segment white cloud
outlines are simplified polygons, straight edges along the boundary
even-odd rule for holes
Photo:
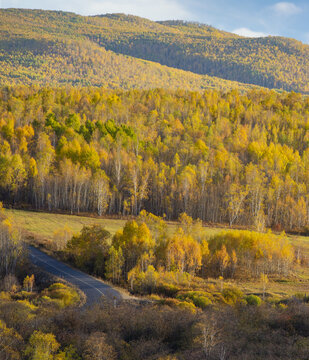
[[[277,15],[279,15],[288,16],[297,14],[301,12],[301,8],[291,2],[279,2],[272,6],[272,8]]]
[[[244,28],[240,28],[236,29],[233,31],[231,31],[235,34],[246,37],[264,37],[268,36],[268,35],[262,32],[253,31],[248,28],[242,27]]]

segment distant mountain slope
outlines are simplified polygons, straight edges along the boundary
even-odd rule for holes
[[[273,88],[309,93],[309,46],[295,40],[278,37],[271,37],[254,39],[242,37],[215,29],[209,26],[179,21],[154,22],[143,18],[118,14],[113,14],[91,17],[84,17],[71,13],[34,10],[5,9],[0,11],[0,49],[2,49],[0,61],[11,71],[6,80],[12,79],[17,67],[21,73],[26,72],[31,58],[35,64],[34,72],[44,69],[44,60],[37,61],[38,52],[43,56],[38,42],[34,42],[30,51],[24,54],[23,41],[26,39],[30,41],[41,41],[63,44],[59,47],[58,58],[53,63],[62,69],[66,61],[69,68],[63,71],[68,74],[65,78],[71,76],[69,61],[63,60],[56,63],[59,59],[67,59],[70,46],[79,47],[81,52],[93,51],[97,53],[100,46],[106,57],[106,49],[121,54],[157,62],[170,67],[231,80]],[[159,82],[166,83],[170,79],[178,78],[176,82],[190,88],[201,88],[205,86],[217,86],[218,79],[199,78],[187,73],[176,73],[174,69],[172,77],[167,75],[168,69],[147,62],[146,85],[152,76],[158,76],[158,72],[163,72],[162,78]],[[89,69],[93,68],[94,75],[83,69],[74,69],[75,72],[81,72],[84,76],[76,82],[94,84],[103,76],[97,69],[104,66],[104,62],[98,62],[97,56],[94,62],[89,58]],[[140,77],[132,69],[132,73],[128,78],[127,74],[117,74],[130,86],[132,76]],[[140,62],[130,59],[131,63],[145,68],[146,63]],[[151,66],[156,66],[155,75],[151,75]],[[119,57],[118,61],[127,62],[129,58]],[[128,65],[118,69],[127,72]],[[52,62],[51,58],[45,64],[45,69]],[[205,82],[201,85],[195,86],[199,81]],[[190,80],[192,85],[183,84]],[[21,60],[16,63],[16,55]],[[76,59],[75,68],[80,60]],[[122,86],[116,79],[115,84]],[[56,74],[53,81],[58,81]],[[156,78],[152,83],[158,83]],[[6,76],[2,74],[2,81]],[[11,41],[15,40],[13,47]],[[142,84],[138,81],[139,88]]]
[[[0,85],[29,85],[33,84],[54,86],[68,84],[76,86],[98,86],[113,89],[117,88],[126,89],[143,89],[160,88],[192,90],[197,91],[212,88],[226,90],[237,88],[242,91],[248,90],[254,86],[208,76],[195,74],[190,72],[172,68],[148,61],[113,53],[88,40],[78,40],[17,39],[0,42]]]

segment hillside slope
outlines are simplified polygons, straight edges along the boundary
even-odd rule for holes
[[[8,41],[2,41],[0,49],[0,85],[29,85],[33,84],[54,86],[68,84],[76,86],[98,86],[113,89],[118,88],[127,89],[142,89],[161,88],[193,90],[197,91],[212,88],[228,90],[236,87],[240,90],[246,90],[254,86],[242,84],[205,75],[200,75],[185,71],[171,68],[156,63],[127,56],[108,51],[88,40],[68,40],[30,39],[21,38]]]
[[[121,54],[152,61],[174,68],[178,68],[198,74],[205,74],[231,80],[273,88],[309,93],[309,46],[295,40],[279,37],[255,38],[245,38],[215,29],[209,26],[179,21],[154,22],[143,18],[118,14],[112,14],[90,17],[85,17],[70,13],[51,11],[6,9],[0,11],[0,48],[2,49],[1,60],[9,69],[16,64],[16,59],[12,62],[11,58],[7,56],[5,49],[12,48],[11,43],[15,40],[15,56],[21,57],[19,64],[24,62],[24,57],[30,56],[36,60],[36,53],[24,54],[23,40],[30,40],[60,41],[65,44],[79,41],[84,46],[95,49],[102,48]],[[88,74],[83,70],[85,77],[82,83],[87,82]],[[92,63],[95,72],[97,59]],[[7,79],[12,79],[15,74],[11,74]],[[93,78],[88,82],[95,85]],[[122,86],[121,82],[116,81],[118,86]],[[166,84],[166,77],[161,81]],[[22,72],[26,72],[26,68],[22,68]],[[189,79],[181,79],[182,83]],[[184,75],[177,75],[180,79]],[[62,55],[67,58],[67,53]]]

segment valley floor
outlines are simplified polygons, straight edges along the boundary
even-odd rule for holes
[[[57,232],[66,227],[72,231],[72,234],[79,233],[84,225],[91,225],[98,224],[104,227],[113,235],[124,226],[126,220],[119,219],[103,218],[49,213],[18,210],[7,210],[8,215],[19,228],[26,232],[29,242],[33,245],[39,245],[44,248],[49,246],[57,242]],[[298,293],[308,293],[309,285],[309,268],[302,266],[296,266],[293,272],[288,278],[272,279],[266,289],[268,296],[276,298],[280,298],[292,296]],[[250,281],[234,280],[228,281],[231,285],[235,285],[245,293],[253,293],[262,295],[261,284],[255,280]],[[309,257],[309,237],[289,235],[288,238],[294,246],[296,250],[300,250],[305,257]],[[222,228],[216,227],[203,227],[203,231],[208,238],[222,230]],[[176,227],[176,223],[168,223],[168,231],[172,232]]]

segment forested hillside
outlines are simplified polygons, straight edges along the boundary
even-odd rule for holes
[[[24,85],[57,86],[67,84],[80,87],[85,86],[101,86],[112,89],[120,88],[125,90],[132,89],[142,89],[161,88],[195,90],[199,91],[210,88],[221,89],[228,89],[237,88],[244,91],[254,87],[205,75],[200,75],[172,68],[148,61],[142,60],[108,51],[88,40],[77,40],[71,41],[67,40],[29,39],[18,39],[2,43],[2,50],[0,50],[0,57],[5,60],[0,61],[0,85]]]
[[[288,230],[308,227],[309,203],[309,146],[309,99],[294,93],[280,95],[273,91],[252,91],[244,95],[234,90],[228,93],[209,90],[203,93],[195,92],[158,90],[138,91],[107,90],[96,88],[81,89],[67,88],[58,89],[29,87],[1,88],[0,97],[0,195],[5,204],[17,206],[23,205],[38,209],[63,210],[73,213],[84,212],[136,215],[143,209],[174,220],[183,212],[207,222],[226,222],[230,224],[252,225],[259,230],[269,227]]]
[[[15,83],[57,84],[67,82],[76,85],[87,85],[129,88],[151,88],[155,87],[176,88],[180,87],[195,90],[212,87],[229,88],[237,84],[225,83],[216,78],[202,77],[186,72],[181,72],[151,63],[146,63],[136,59],[115,55],[114,53],[129,55],[135,58],[150,60],[170,67],[231,80],[268,87],[308,93],[309,65],[309,46],[292,39],[274,37],[251,39],[220,31],[209,26],[178,21],[154,22],[136,17],[117,14],[92,17],[84,17],[70,13],[33,10],[23,10],[9,9],[0,11],[1,84]]]

